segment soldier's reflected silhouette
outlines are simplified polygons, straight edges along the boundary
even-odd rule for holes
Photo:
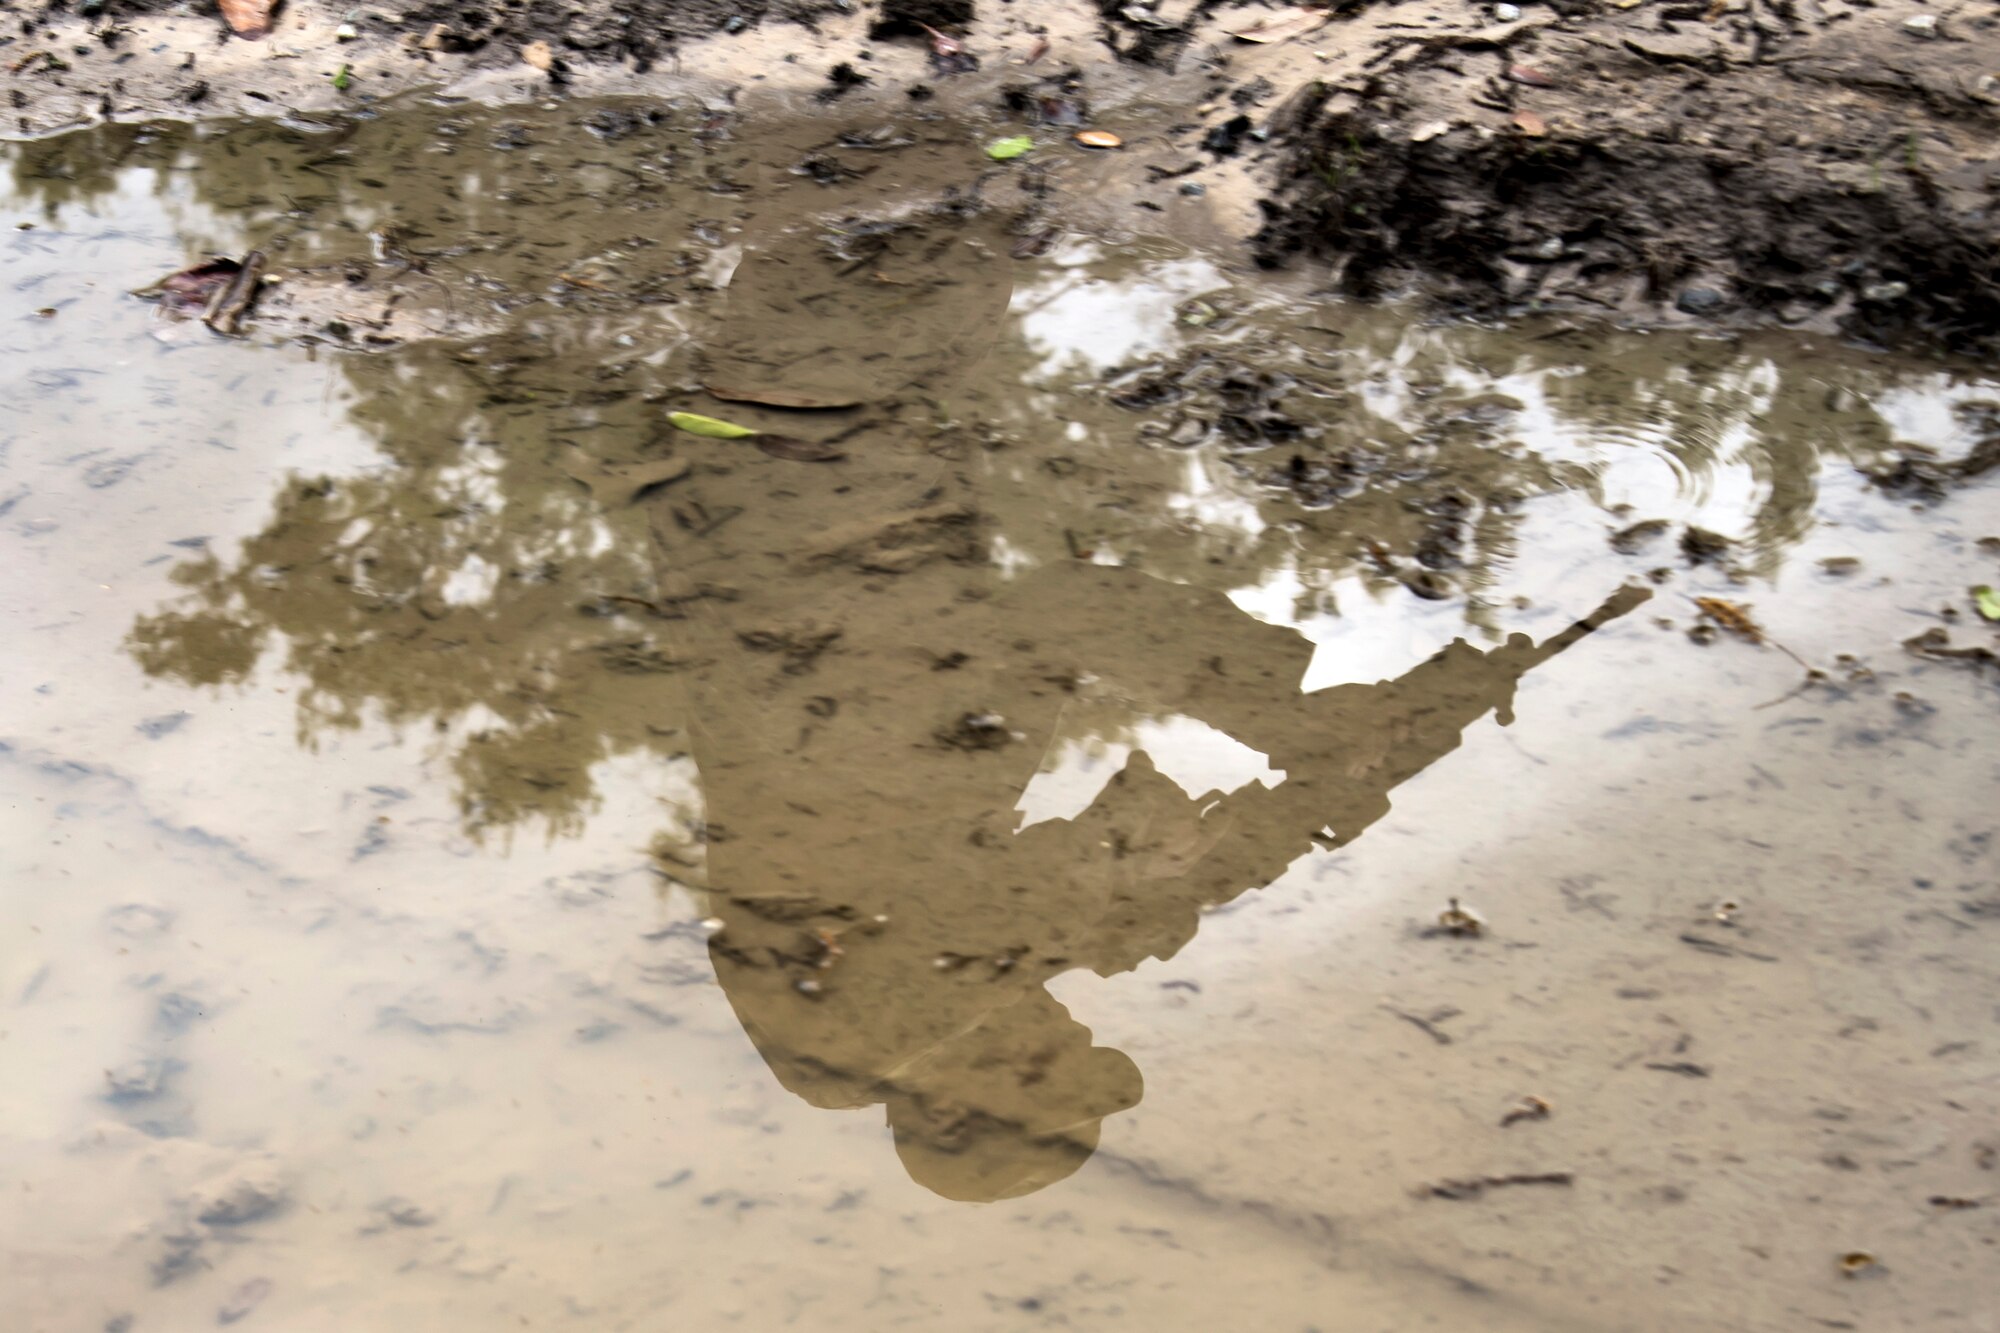
[[[1220,594],[1075,560],[1008,577],[989,556],[993,532],[966,459],[926,424],[937,388],[1000,329],[1009,289],[1004,238],[955,216],[914,221],[871,237],[863,261],[807,230],[751,250],[730,291],[734,337],[709,368],[711,382],[871,404],[839,465],[801,464],[739,451],[650,500],[664,607],[676,618],[690,726],[709,819],[708,886],[721,927],[710,943],[718,978],[752,1040],[785,1087],[819,1107],[882,1106],[912,1177],[952,1199],[987,1200],[1027,1193],[1071,1173],[1093,1151],[1104,1119],[1140,1100],[1141,1075],[1124,1053],[1099,1047],[1044,986],[1073,968],[1109,975],[1176,952],[1194,935],[1202,909],[1269,883],[1307,851],[1349,843],[1389,810],[1389,792],[1459,745],[1464,729],[1491,710],[1505,721],[1521,675],[1649,594],[1629,589],[1540,647],[1520,635],[1487,652],[1460,641],[1395,680],[1299,693],[1310,645],[1293,631],[1255,621]],[[1016,802],[1077,693],[1117,698],[1141,714],[1194,716],[1268,756],[1283,781],[1191,797],[1139,751],[1082,815],[1020,828]],[[784,352],[760,358],[754,329],[783,328]],[[920,266],[951,275],[926,284]]]

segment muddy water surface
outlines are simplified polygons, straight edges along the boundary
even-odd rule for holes
[[[1902,646],[1993,647],[1965,592],[2000,575],[2000,502],[1968,475],[2000,436],[2000,380],[1795,340],[1694,340],[1574,326],[1438,327],[1336,303],[1176,238],[1206,234],[1196,206],[1118,233],[1081,152],[996,168],[977,129],[923,116],[616,104],[504,109],[417,102],[362,120],[106,130],[8,146],[0,515],[7,550],[0,865],[0,1297],[12,1328],[503,1328],[1977,1328],[1990,1317],[2000,1114],[1991,800],[1997,700],[1982,663]],[[165,318],[129,291],[211,253],[255,248],[277,274],[239,340]],[[671,428],[677,410],[765,432],[717,440]]]

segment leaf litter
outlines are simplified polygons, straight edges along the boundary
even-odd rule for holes
[[[1258,44],[1276,44],[1313,32],[1326,23],[1330,17],[1329,11],[1322,9],[1291,8],[1259,17],[1245,26],[1229,30],[1229,35],[1240,41]]]

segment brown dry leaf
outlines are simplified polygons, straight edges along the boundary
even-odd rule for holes
[[[163,309],[171,313],[189,315],[204,313],[217,294],[227,287],[241,270],[242,265],[232,258],[216,257],[202,264],[185,269],[168,276],[141,295],[157,295]]]
[[[1512,123],[1523,136],[1535,138],[1545,137],[1548,133],[1548,125],[1541,116],[1530,110],[1524,109],[1516,112],[1512,118]]]
[[[247,39],[258,39],[270,32],[273,0],[219,0],[220,12],[233,33]]]
[[[1313,31],[1327,22],[1329,15],[1325,10],[1292,8],[1261,16],[1246,26],[1230,30],[1230,35],[1242,41],[1260,44],[1271,44],[1286,41]]]
[[[521,51],[521,57],[524,62],[542,72],[546,73],[551,70],[554,58],[552,49],[547,42],[538,40],[525,45]]]
[[[1107,131],[1095,130],[1083,130],[1074,135],[1075,141],[1084,146],[1093,148],[1108,149],[1121,147],[1123,142],[1120,137]]]
[[[1766,640],[1763,631],[1750,616],[1748,607],[1719,598],[1701,597],[1693,600],[1702,615],[1724,630],[1753,644],[1761,644]]]
[[[703,387],[710,396],[723,401],[750,403],[783,408],[805,410],[820,410],[850,408],[860,405],[860,399],[835,395],[811,395],[795,393],[779,389],[768,389],[752,386],[732,386],[709,383]]]

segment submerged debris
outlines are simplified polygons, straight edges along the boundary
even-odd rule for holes
[[[1717,564],[1727,557],[1734,545],[1733,540],[1720,534],[1689,524],[1684,530],[1680,543],[1682,552],[1690,564]]]
[[[1499,1123],[1503,1129],[1520,1121],[1547,1119],[1552,1113],[1552,1105],[1548,1100],[1536,1095],[1526,1095],[1502,1117]]]
[[[969,751],[987,751],[1002,748],[1017,739],[1000,714],[991,712],[965,713],[949,727],[941,728],[934,733],[936,739],[946,747]]]
[[[1903,642],[1904,648],[1915,655],[1936,660],[1953,660],[1966,662],[1977,668],[2000,665],[2000,654],[1988,647],[1977,645],[1960,647],[1951,644],[1949,630],[1937,625]]]
[[[1668,520],[1655,519],[1636,522],[1611,534],[1609,541],[1615,552],[1627,555],[1636,555],[1651,542],[1666,533],[1670,526]]]
[[[1765,634],[1752,618],[1749,606],[1714,597],[1696,597],[1694,601],[1702,616],[1723,630],[1749,643],[1760,646],[1766,642]]]
[[[163,311],[180,316],[192,316],[199,312],[201,320],[217,333],[235,335],[255,301],[264,280],[265,258],[261,251],[251,250],[240,262],[222,255],[170,275],[152,286],[134,294],[157,301]]]
[[[1438,928],[1444,933],[1461,937],[1478,937],[1486,931],[1486,921],[1478,913],[1464,906],[1457,897],[1449,898],[1448,906],[1439,913],[1437,918]]]
[[[1422,1193],[1429,1197],[1461,1201],[1477,1199],[1490,1190],[1518,1186],[1553,1186],[1568,1187],[1574,1183],[1574,1173],[1565,1171],[1534,1173],[1518,1173],[1445,1180],[1423,1187]]]
[[[1840,1272],[1845,1277],[1852,1278],[1880,1271],[1880,1261],[1871,1253],[1864,1251],[1853,1251],[1841,1255],[1838,1261]]]

